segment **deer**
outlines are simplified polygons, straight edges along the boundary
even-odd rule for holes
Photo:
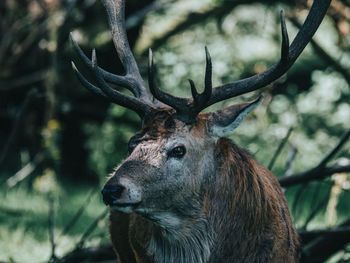
[[[244,262],[298,262],[300,247],[299,237],[293,225],[284,193],[275,176],[266,168],[261,165],[246,151],[227,138],[249,113],[255,109],[262,100],[261,96],[251,102],[232,105],[214,112],[202,112],[208,107],[216,103],[254,91],[269,85],[287,72],[310,41],[325,16],[331,0],[315,0],[304,23],[290,45],[283,11],[281,11],[281,59],[265,71],[244,79],[214,87],[212,83],[212,60],[207,47],[205,47],[205,66],[204,89],[200,94],[193,81],[189,80],[192,98],[177,97],[159,88],[156,81],[155,66],[152,50],[149,49],[148,86],[141,75],[127,38],[125,23],[125,0],[101,0],[105,7],[114,45],[126,75],[117,75],[103,69],[98,65],[96,52],[93,48],[91,59],[87,57],[71,34],[71,42],[80,59],[93,75],[94,83],[82,75],[72,61],[72,66],[77,77],[84,87],[93,93],[137,113],[141,120],[141,131],[135,134],[128,143],[129,155],[112,173],[102,190],[103,201],[110,209],[110,234],[117,261],[123,263],[221,263]],[[133,95],[126,95],[120,88],[128,89]]]

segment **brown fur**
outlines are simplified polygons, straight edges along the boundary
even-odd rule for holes
[[[220,178],[216,178],[214,186],[208,189],[208,202],[217,204],[211,207],[209,218],[213,219],[212,223],[219,233],[226,233],[228,234],[220,237],[222,240],[217,242],[220,246],[215,257],[220,257],[225,258],[225,251],[234,251],[234,253],[226,256],[232,258],[232,262],[282,262],[297,262],[298,258],[298,250],[299,244],[298,237],[292,225],[286,201],[278,182],[274,176],[267,170],[250,157],[245,151],[239,148],[226,139],[219,139],[217,146],[217,157],[219,161]],[[235,237],[229,237],[231,236],[233,231]],[[221,211],[226,211],[225,216]],[[228,238],[231,242],[225,242]],[[226,243],[226,247],[221,245]],[[268,250],[265,254],[263,250]],[[232,232],[227,231],[229,228]]]
[[[202,142],[202,149],[210,148],[213,142],[213,174],[206,175],[201,183],[200,190],[196,191],[196,196],[201,200],[197,212],[195,204],[193,215],[186,218],[182,221],[180,228],[176,230],[184,236],[192,234],[191,229],[195,229],[199,222],[205,222],[201,230],[205,229],[204,234],[209,240],[206,244],[210,247],[210,256],[202,263],[261,262],[298,262],[299,254],[299,243],[297,234],[293,227],[285,198],[278,181],[269,171],[260,165],[246,152],[235,145],[228,139],[223,139],[207,141],[206,128],[207,116],[203,114],[196,124],[190,127],[188,136],[193,136]],[[163,231],[155,222],[135,213],[128,215],[112,211],[110,229],[112,241],[121,263],[169,263],[167,262],[156,262],[154,256],[150,255],[149,246],[152,238],[159,236],[166,246],[166,239],[162,239]],[[165,112],[149,122],[145,122],[143,138],[161,139],[186,128],[182,122],[171,120],[171,113]],[[192,178],[194,186],[197,179]],[[126,171],[123,167],[119,170]],[[192,199],[188,199],[189,205]],[[178,201],[174,200],[174,204]]]

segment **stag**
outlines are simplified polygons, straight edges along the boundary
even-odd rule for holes
[[[123,0],[101,0],[106,10],[114,44],[125,71],[125,75],[115,75],[99,67],[94,49],[90,60],[71,37],[73,46],[86,66],[93,73],[95,84],[91,83],[81,74],[73,63],[73,68],[79,80],[88,90],[117,104],[136,112],[142,120],[142,130],[129,140],[129,155],[114,171],[102,190],[104,203],[110,207],[110,232],[113,245],[119,262],[126,263],[142,262],[171,263],[290,262],[298,262],[299,252],[298,236],[293,226],[284,195],[276,178],[245,151],[226,138],[259,103],[261,98],[251,102],[227,107],[216,112],[206,113],[201,112],[210,105],[265,87],[283,75],[294,63],[314,34],[323,19],[332,0],[315,0],[305,21],[292,43],[289,42],[284,15],[281,11],[282,48],[280,61],[266,71],[244,79],[212,88],[212,67],[211,58],[207,48],[205,48],[206,60],[204,91],[199,94],[193,81],[189,81],[193,98],[179,98],[165,92],[157,87],[155,79],[155,67],[151,49],[149,53],[148,86],[144,83],[127,40],[124,14],[125,4]],[[129,89],[134,96],[124,95],[118,87]]]

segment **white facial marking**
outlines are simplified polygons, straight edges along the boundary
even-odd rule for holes
[[[133,183],[127,178],[120,178],[120,179],[119,183],[127,189],[127,193],[129,201],[132,202],[137,202],[141,201],[142,197],[141,191],[140,187],[137,186]]]
[[[111,210],[114,211],[122,212],[127,214],[131,214],[133,211],[133,207],[131,206],[122,206],[124,207],[118,206],[111,206]]]
[[[158,220],[158,224],[165,228],[169,229],[170,228],[176,228],[180,226],[181,224],[181,219],[174,214],[170,212],[160,212],[162,213],[158,213],[152,214],[152,217]]]

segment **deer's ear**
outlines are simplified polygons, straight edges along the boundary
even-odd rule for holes
[[[217,137],[224,137],[230,135],[235,128],[237,128],[247,115],[252,111],[260,104],[262,98],[261,96],[253,102],[235,105],[230,106],[224,109],[220,110],[216,112],[210,113],[208,120],[208,131],[210,136]]]

